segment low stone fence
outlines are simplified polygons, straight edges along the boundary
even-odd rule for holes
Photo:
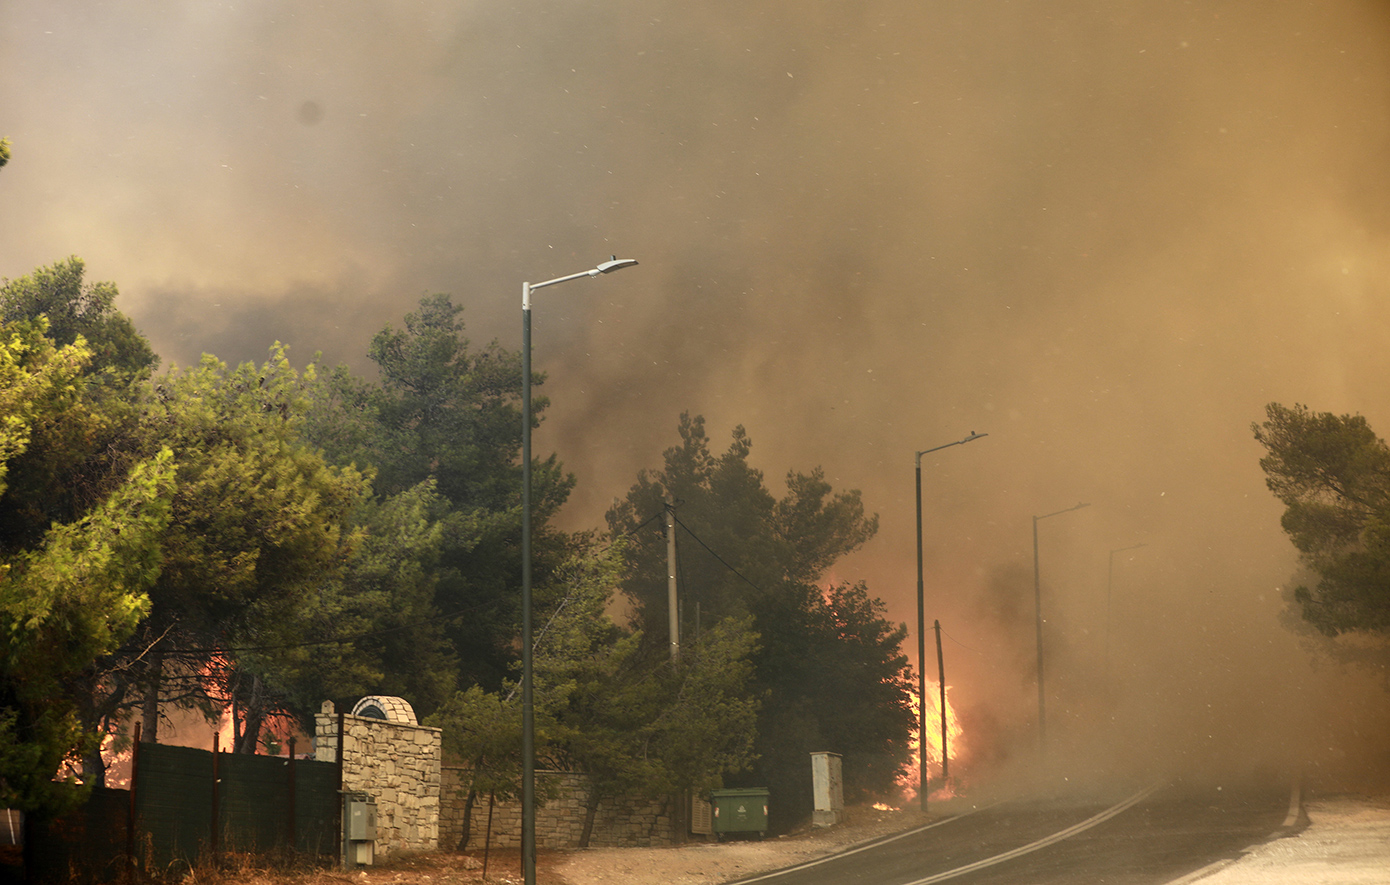
[[[600,801],[590,839],[590,847],[649,847],[676,844],[677,836],[671,800],[620,799]],[[537,772],[536,845],[542,848],[578,848],[584,821],[588,784],[584,775],[565,772]],[[470,769],[460,766],[443,766],[442,771],[442,795],[440,807],[439,846],[445,849],[455,849],[461,840]],[[519,847],[521,843],[521,803],[517,800],[495,802],[491,810],[490,844],[494,847]],[[482,847],[488,837],[489,801],[487,795],[476,796],[471,818],[469,848]]]
[[[442,753],[440,729],[415,725],[413,711],[399,699],[368,698],[357,707],[371,709],[378,715],[364,716],[343,714],[343,790],[368,793],[376,804],[377,837],[374,850],[377,858],[403,852],[432,851],[439,847],[440,794]],[[337,752],[339,715],[328,701],[316,716],[315,753],[318,760],[335,761]],[[380,717],[389,715],[398,722]]]

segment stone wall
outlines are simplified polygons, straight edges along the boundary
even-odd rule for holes
[[[343,762],[343,790],[368,793],[376,803],[377,837],[374,852],[378,858],[404,852],[431,851],[439,847],[440,793],[442,751],[440,730],[406,722],[393,722],[378,718],[344,715]],[[321,761],[336,761],[339,718],[329,701],[316,716],[315,755]]]
[[[678,841],[670,801],[636,799],[602,800],[598,807],[589,847],[646,847],[670,845]],[[562,772],[537,772],[536,844],[542,848],[574,848],[578,846],[583,826],[588,788],[584,775]],[[442,795],[440,808],[439,845],[451,851],[459,845],[462,833],[469,770],[459,766],[445,766],[442,770]],[[493,806],[490,842],[493,847],[519,847],[521,842],[521,800],[497,801]],[[476,797],[471,819],[469,847],[482,847],[488,831],[488,796]]]

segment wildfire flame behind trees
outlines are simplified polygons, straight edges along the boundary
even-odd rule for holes
[[[10,487],[0,502],[0,523],[31,527],[29,546],[105,501],[154,451],[167,449],[172,480],[162,499],[168,512],[136,618],[78,672],[59,676],[74,705],[68,737],[51,745],[83,754],[88,782],[101,780],[100,740],[139,715],[153,738],[163,715],[181,709],[214,720],[230,711],[233,749],[252,753],[267,721],[287,711],[306,715],[324,698],[391,689],[413,697],[424,716],[462,683],[500,688],[515,656],[517,380],[517,359],[499,348],[470,353],[454,306],[443,295],[425,298],[402,332],[385,329],[371,344],[381,384],[359,382],[342,369],[321,378],[313,364],[299,375],[277,345],[267,363],[229,369],[212,357],[153,378],[154,356],[113,307],[114,285],[85,286],[76,259],[7,285],[0,303],[15,313],[42,309],[64,317],[73,336],[90,333],[109,365],[88,370],[74,400],[95,433],[35,434],[12,447]],[[900,647],[906,628],[889,624],[863,584],[816,585],[830,565],[874,535],[878,518],[865,515],[858,492],[834,493],[819,471],[787,474],[785,497],[775,500],[746,461],[751,444],[740,429],[721,458],[710,457],[701,419],[686,417],[660,486],[641,476],[628,504],[641,507],[673,490],[688,501],[680,515],[714,543],[704,560],[688,556],[697,607],[688,614],[692,653],[738,619],[738,635],[721,638],[714,671],[688,670],[677,694],[726,694],[741,723],[762,700],[757,765],[749,777],[795,797],[809,750],[834,749],[846,757],[850,793],[886,792],[908,759],[912,716],[909,668]],[[574,482],[553,457],[539,464],[537,574],[542,596],[582,540],[545,527]],[[656,710],[653,722],[689,781],[730,773],[747,761],[747,748],[711,745],[717,764],[683,753],[683,735],[702,720],[699,700]],[[637,554],[624,587],[643,613],[642,579],[652,563]],[[751,694],[742,694],[742,661],[754,645]],[[789,800],[775,814],[787,822],[803,810]],[[1,672],[8,692],[16,674]]]
[[[959,767],[953,767],[949,779],[941,779],[943,753],[939,699],[939,683],[928,682],[926,728],[929,799],[944,799],[953,797],[963,778]],[[946,685],[946,751],[953,766],[960,761],[968,761],[969,751],[963,739],[964,731],[951,699],[952,686]],[[915,731],[910,741],[911,760],[897,781],[900,792],[898,807],[905,807],[917,801],[918,793],[920,756],[918,752],[919,743]],[[914,685],[912,694],[914,717],[920,708]],[[879,803],[882,808],[891,807],[889,803]]]
[[[682,633],[697,637],[720,619],[750,617],[759,642],[753,654],[753,684],[761,700],[756,747],[759,757],[744,779],[769,788],[784,799],[772,806],[774,830],[810,813],[810,796],[804,784],[808,753],[829,750],[845,758],[845,788],[851,799],[890,794],[908,758],[915,721],[909,663],[900,646],[907,628],[886,621],[883,604],[861,583],[819,584],[834,562],[863,545],[878,529],[878,517],[865,514],[858,491],[835,493],[820,471],[787,473],[785,497],[775,498],[748,459],[752,443],[742,428],[735,428],[727,452],[712,455],[702,417],[685,414],[678,425],[679,443],[665,452],[662,470],[641,473],[625,499],[616,502],[607,515],[611,532],[633,538],[624,588],[649,644],[666,644],[667,602],[666,542],[658,529],[647,530],[653,516],[675,501],[678,532]]]
[[[66,534],[98,517],[112,522],[125,550],[140,536],[140,510],[112,511],[123,489],[151,463],[164,458],[171,478],[159,497],[165,516],[155,549],[140,553],[148,584],[113,583],[131,593],[141,616],[127,623],[113,614],[131,605],[93,602],[92,609],[111,621],[91,657],[64,674],[53,674],[70,706],[69,724],[55,729],[23,721],[21,689],[35,674],[25,672],[12,641],[4,664],[5,717],[17,730],[13,742],[46,741],[43,754],[76,752],[85,759],[89,783],[103,778],[99,743],[139,709],[147,718],[148,734],[156,734],[159,703],[213,712],[218,681],[241,701],[241,749],[252,749],[265,716],[286,705],[283,693],[259,690],[298,666],[332,664],[333,649],[306,652],[300,645],[305,636],[322,635],[342,597],[341,569],[356,543],[348,517],[366,499],[367,479],[354,469],[333,467],[299,437],[306,387],[314,382],[312,370],[300,377],[279,347],[264,366],[246,364],[231,371],[214,359],[152,379],[154,355],[114,307],[115,286],[83,283],[81,261],[71,259],[0,287],[0,312],[12,341],[28,340],[18,360],[38,368],[35,355],[68,339],[83,357],[56,399],[35,385],[6,383],[6,395],[21,397],[8,415],[40,414],[6,450],[9,484],[0,500],[6,596],[45,598],[31,583],[43,574],[40,557]],[[219,651],[238,646],[255,647],[228,666]],[[57,703],[46,717],[65,715]],[[33,632],[33,614],[22,622]]]
[[[214,358],[152,378],[153,355],[113,305],[115,286],[83,284],[81,262],[74,259],[5,285],[0,308],[28,323],[34,310],[62,318],[61,335],[89,335],[108,365],[73,364],[84,383],[70,386],[83,427],[51,422],[10,448],[11,487],[0,503],[0,522],[32,546],[43,539],[43,528],[89,511],[153,445],[171,448],[176,479],[166,501],[172,517],[162,533],[140,622],[64,683],[75,696],[73,720],[91,740],[60,741],[59,754],[80,748],[88,781],[101,782],[104,766],[97,741],[140,715],[148,738],[156,738],[162,717],[188,710],[211,721],[230,714],[231,749],[253,753],[266,722],[289,711],[305,719],[325,697],[341,699],[376,691],[410,696],[423,716],[449,696],[460,679],[497,688],[515,656],[517,492],[519,358],[496,347],[470,353],[455,308],[444,295],[426,298],[401,333],[388,328],[375,338],[370,351],[381,367],[381,384],[359,382],[342,369],[321,378],[314,365],[298,375],[278,344],[268,363],[229,369]],[[542,585],[573,542],[544,526],[572,483],[552,456],[537,473],[538,577]],[[377,493],[354,463],[369,464],[379,476]]]

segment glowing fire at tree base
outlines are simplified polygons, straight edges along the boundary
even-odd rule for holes
[[[956,797],[956,772],[952,769],[949,778],[942,782],[942,747],[941,716],[937,699],[940,695],[939,684],[928,683],[926,726],[928,778],[929,789],[928,802]],[[915,728],[910,740],[911,760],[897,779],[900,791],[897,808],[908,807],[918,801],[919,765],[918,739]],[[964,754],[963,734],[951,700],[951,685],[946,685],[946,746],[951,769]],[[921,699],[914,696],[914,716],[919,715]],[[892,811],[893,806],[879,802],[873,807]]]

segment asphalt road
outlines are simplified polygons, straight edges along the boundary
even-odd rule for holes
[[[1005,803],[973,810],[806,865],[741,881],[761,885],[929,885],[941,881],[959,885],[1068,885],[1102,883],[1109,885],[1156,885],[1171,882],[1216,861],[1236,856],[1242,849],[1304,824],[1289,786],[1236,787],[1157,785],[1123,794],[1100,798]]]

